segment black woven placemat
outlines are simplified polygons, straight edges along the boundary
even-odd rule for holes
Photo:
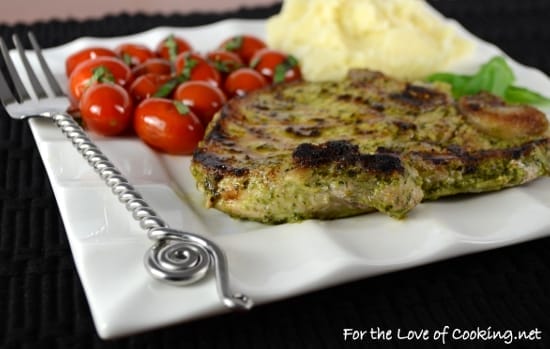
[[[506,248],[458,258],[353,283],[258,307],[251,312],[224,315],[111,341],[103,341],[97,337],[88,306],[75,270],[64,230],[48,180],[27,124],[10,120],[2,109],[0,117],[0,346],[7,348],[292,348],[335,348],[353,346],[412,347],[442,347],[441,341],[368,340],[361,342],[343,342],[343,328],[394,330],[416,329],[441,330],[447,325],[452,329],[540,330],[541,340],[515,342],[508,347],[550,348],[550,238],[542,239]],[[457,19],[478,36],[494,43],[520,62],[536,67],[550,75],[550,30],[547,24],[550,13],[550,0],[433,0],[432,4],[446,15]],[[0,25],[0,35],[9,43],[11,34],[32,30],[44,47],[59,45],[83,35],[98,36],[126,35],[158,26],[191,26],[213,22],[227,17],[264,18],[278,11],[279,5],[270,7],[247,9],[221,14],[128,15],[124,14],[86,21],[52,21],[27,25]],[[504,346],[504,340],[473,340],[447,342],[446,347],[469,347]]]

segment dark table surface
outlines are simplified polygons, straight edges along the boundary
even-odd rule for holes
[[[443,347],[440,340],[409,342],[403,340],[343,342],[343,328],[394,330],[398,330],[425,329],[434,332],[448,326],[452,329],[463,329],[538,330],[540,339],[514,342],[510,347],[550,348],[550,237],[492,251],[462,257],[351,283],[283,301],[257,307],[251,312],[222,315],[115,340],[103,341],[96,335],[88,305],[75,269],[58,208],[27,123],[11,121],[2,109],[0,119],[0,347],[9,348],[250,348],[335,348],[352,346],[413,347]],[[432,0],[432,4],[446,15],[457,19],[468,29],[482,38],[496,44],[521,63],[536,67],[550,75],[550,0]],[[177,14],[171,16],[122,14],[89,21],[54,21],[13,25],[0,25],[0,34],[8,42],[13,32],[22,34],[31,29],[44,47],[57,46],[84,35],[104,37],[134,33],[158,26],[191,26],[208,23],[229,17],[266,18],[279,10],[279,5],[265,8],[249,8],[230,13]],[[446,347],[470,347],[503,346],[503,340],[448,341]]]

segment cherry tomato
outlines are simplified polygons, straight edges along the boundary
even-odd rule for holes
[[[273,49],[264,48],[256,52],[250,63],[251,67],[262,74],[269,82],[277,83],[295,81],[302,79],[301,71],[297,61],[294,57]]]
[[[134,128],[139,137],[146,143],[154,148],[167,153],[188,155],[192,153],[204,134],[204,128],[197,117],[189,108],[179,101],[153,97],[142,101],[136,108],[134,114]]]
[[[174,61],[178,55],[184,52],[192,51],[192,46],[184,39],[173,35],[169,35],[169,36],[165,38],[157,45],[156,52],[159,57],[166,59],[170,61]]]
[[[127,129],[133,114],[132,106],[133,107],[132,101],[127,91],[119,85],[111,83],[96,83],[85,91],[79,103],[79,106],[82,118],[87,128],[102,135],[111,136],[118,135]]]
[[[242,96],[249,92],[260,88],[269,84],[264,77],[254,69],[245,67],[236,70],[229,75],[226,80],[224,86],[225,91],[227,95],[231,97],[236,96]]]
[[[216,50],[208,53],[206,57],[210,64],[215,67],[222,76],[225,76],[235,70],[243,66],[243,62],[241,58],[235,53],[230,51],[220,50]]]
[[[128,65],[132,67],[143,63],[149,59],[155,57],[155,53],[147,47],[143,45],[139,44],[128,43],[124,43],[116,47],[115,51],[120,58]]]
[[[101,47],[89,47],[80,50],[72,54],[66,59],[65,64],[66,72],[66,76],[69,77],[72,72],[77,65],[83,62],[97,57],[104,56],[116,57],[118,55],[112,50],[107,48]]]
[[[178,56],[175,62],[176,73],[182,75],[184,81],[189,80],[200,80],[207,81],[217,87],[221,82],[221,77],[219,72],[214,67],[210,65],[206,59],[195,53],[186,52],[179,55]]]
[[[136,78],[132,83],[129,88],[129,92],[135,102],[138,102],[146,98],[153,96],[159,89],[163,85],[171,78],[167,75],[160,75],[153,73],[147,73]]]
[[[118,58],[102,56],[94,59],[88,60],[77,66],[71,74],[69,78],[69,88],[71,96],[76,100],[80,99],[84,91],[93,83],[94,71],[97,72],[96,68],[102,67],[105,69],[106,73],[100,81],[104,80],[110,73],[112,76],[112,81],[123,86],[128,82],[131,77],[131,69]]]
[[[242,59],[245,64],[249,64],[254,54],[259,50],[267,46],[264,41],[254,36],[248,35],[237,35],[229,38],[222,42],[220,46],[221,49],[234,52]]]
[[[214,115],[223,105],[226,101],[226,98],[223,92],[218,88],[204,81],[188,81],[179,85],[174,94],[174,99],[182,102],[190,108],[199,118],[205,127],[212,119]]]
[[[135,78],[141,75],[148,73],[154,73],[160,75],[167,75],[171,74],[172,70],[171,65],[169,61],[161,58],[152,58],[132,68],[132,76]]]

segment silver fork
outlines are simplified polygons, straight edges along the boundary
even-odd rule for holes
[[[191,233],[169,228],[166,222],[160,218],[139,193],[88,136],[73,118],[66,112],[69,102],[52,73],[43,56],[35,36],[29,32],[28,37],[48,83],[51,91],[45,90],[36,75],[27,58],[26,53],[18,37],[14,34],[13,41],[27,74],[31,90],[27,89],[15,67],[5,43],[0,37],[0,49],[14,88],[12,92],[4,76],[0,70],[0,99],[3,106],[12,118],[22,120],[32,117],[37,117],[51,119],[82,156],[112,191],[112,192],[139,223],[154,243],[144,256],[145,267],[154,278],[177,285],[189,285],[203,278],[210,269],[214,270],[218,292],[223,304],[231,309],[250,309],[253,304],[252,300],[243,294],[230,292],[227,262],[224,252],[212,241]]]

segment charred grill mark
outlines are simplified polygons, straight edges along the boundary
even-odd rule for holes
[[[235,143],[227,133],[220,123],[216,123],[211,130],[205,137],[205,141],[219,143],[228,146],[233,146],[236,144]]]
[[[348,102],[352,100],[352,95],[348,94],[341,94],[336,97],[337,100],[342,101]]]
[[[336,97],[336,100],[346,102],[358,104],[364,106],[366,106],[371,109],[375,112],[381,113],[385,111],[385,106],[382,104],[378,102],[369,100],[368,98],[360,96],[354,96],[350,94],[341,94]]]
[[[285,129],[285,132],[293,135],[299,137],[317,137],[321,135],[321,131],[319,128],[315,127],[306,127],[294,126],[290,126]]]
[[[436,90],[425,87],[409,84],[407,84],[404,90],[398,93],[393,93],[389,95],[390,99],[401,104],[421,110],[427,110],[447,103],[447,95]]]
[[[397,121],[393,121],[393,123],[399,130],[400,131],[406,131],[411,130],[413,131],[417,129],[417,126],[413,123],[401,120],[395,120]]]
[[[270,109],[270,107],[260,103],[254,103],[250,105],[252,108],[261,111],[269,111]]]
[[[370,104],[369,102],[370,107],[377,111],[382,113],[383,112],[385,111],[385,106],[379,103],[375,102],[371,102]]]
[[[194,152],[193,157],[193,161],[200,164],[207,169],[210,174],[213,175],[215,180],[218,181],[227,176],[243,177],[249,173],[249,169],[244,167],[238,168],[230,165],[227,160],[213,153],[201,148],[199,148]]]
[[[334,163],[341,168],[358,165],[365,171],[385,174],[404,173],[404,168],[399,157],[392,154],[361,154],[357,145],[353,145],[348,141],[340,140],[338,141],[330,141],[322,144],[316,145],[309,143],[302,143],[295,149],[292,155],[294,163],[303,168],[311,168]]]

